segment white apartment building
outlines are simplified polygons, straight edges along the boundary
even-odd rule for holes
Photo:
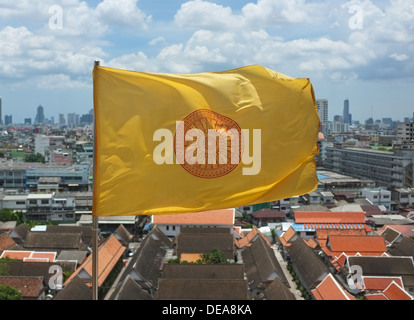
[[[401,142],[409,142],[414,140],[414,123],[412,122],[401,122],[397,124],[397,138],[401,140],[403,141]]]
[[[374,189],[364,189],[361,191],[361,195],[367,199],[371,204],[376,205],[381,205],[385,206],[388,210],[390,210],[391,202],[391,191],[384,189],[380,188],[376,188]]]

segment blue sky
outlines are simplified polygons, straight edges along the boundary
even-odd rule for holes
[[[152,72],[190,73],[225,70],[253,64],[259,64],[290,76],[311,78],[317,98],[329,99],[329,118],[342,113],[343,101],[348,98],[353,119],[363,121],[372,116],[376,119],[390,117],[397,121],[413,116],[414,107],[414,0],[354,0],[350,1],[326,0],[226,0],[220,1],[186,0],[2,0],[0,4],[0,96],[3,102],[3,115],[12,115],[14,123],[21,123],[26,116],[34,119],[37,106],[41,104],[44,108],[46,117],[58,119],[58,113],[86,113],[93,107],[92,94],[92,70],[94,60],[101,60],[101,65],[131,70]]]

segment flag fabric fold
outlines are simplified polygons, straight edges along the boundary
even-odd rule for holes
[[[317,186],[315,157],[318,153],[317,142],[320,121],[317,113],[313,88],[309,79],[295,79],[257,65],[227,71],[192,74],[171,74],[136,72],[96,66],[93,72],[95,135],[94,185],[93,198],[93,216],[143,215],[185,213],[236,207],[278,200],[307,193],[314,190]]]

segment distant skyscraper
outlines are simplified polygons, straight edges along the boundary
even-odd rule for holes
[[[327,134],[328,114],[328,100],[324,99],[319,99],[316,101],[317,109],[320,118],[321,124],[321,132],[326,135]]]
[[[35,119],[35,124],[44,124],[45,120],[44,113],[44,109],[40,104],[37,109],[37,113]]]
[[[0,125],[4,124],[3,123],[2,118],[2,99],[0,96]]]
[[[11,125],[12,123],[12,115],[5,115],[5,119],[4,124],[7,125]]]
[[[349,101],[347,98],[344,102],[343,117],[343,122],[346,123],[350,124],[350,120],[349,107]]]
[[[65,125],[66,123],[65,118],[63,114],[59,114],[59,125]]]

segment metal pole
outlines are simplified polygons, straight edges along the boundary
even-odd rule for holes
[[[93,234],[92,263],[92,278],[93,296],[93,300],[98,300],[98,247],[98,217],[94,216],[92,216],[93,221],[92,222],[93,226],[92,227]]]
[[[92,234],[93,238],[92,247],[92,276],[93,300],[98,300],[98,288],[99,290],[98,283],[98,239],[99,235],[98,222],[98,217],[94,215],[94,212],[92,212]],[[96,139],[96,135],[95,116],[94,119],[94,142],[93,140],[94,150],[93,162],[94,170],[95,173],[96,158],[95,153],[96,148],[95,143]],[[94,67],[99,67],[100,63],[99,61],[95,61]],[[93,180],[95,184],[95,176]]]

